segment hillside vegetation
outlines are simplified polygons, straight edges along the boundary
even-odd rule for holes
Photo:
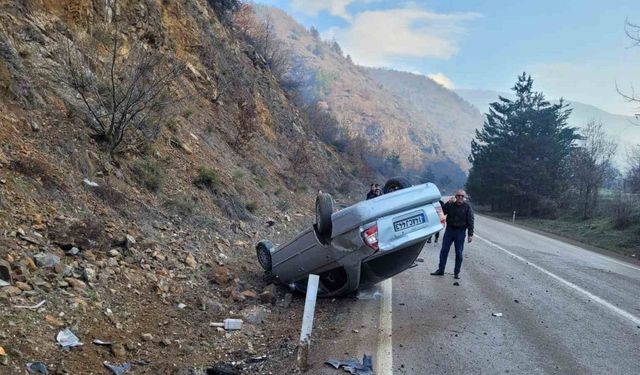
[[[442,132],[448,132],[456,121],[450,119],[476,115],[470,105],[459,99],[449,100],[454,94],[445,89],[425,91],[417,84],[417,96],[427,95],[433,103],[427,106],[415,104],[423,97],[404,98],[404,91],[385,88],[381,71],[377,80],[373,70],[355,65],[335,41],[323,41],[316,29],[308,30],[278,8],[255,6],[256,12],[274,33],[292,56],[294,61],[293,69],[302,105],[317,106],[327,111],[337,119],[338,132],[336,145],[340,148],[340,141],[346,138],[363,144],[368,151],[367,159],[372,166],[381,173],[398,170],[393,161],[397,158],[401,167],[417,180],[424,180],[424,175],[430,168],[449,178],[446,183],[450,185],[453,177],[459,185],[464,182],[464,172],[468,167],[468,143],[460,150],[460,139],[450,140]]]
[[[286,372],[296,343],[290,332],[291,320],[297,325],[301,309],[288,310],[291,296],[263,280],[252,245],[264,236],[281,243],[309,220],[316,188],[339,194],[342,200],[364,191],[351,164],[318,137],[261,57],[232,24],[235,1],[203,1],[1,1],[0,8],[0,276],[11,285],[0,287],[0,345],[7,354],[0,357],[0,373],[23,374],[26,362],[43,361],[52,373],[86,374],[103,372],[103,361],[134,364],[136,374],[189,374],[218,362],[235,363],[247,373]],[[62,350],[53,339],[62,328],[71,328],[84,344],[83,350]],[[230,317],[243,317],[248,325],[241,332],[222,334],[208,324]],[[94,338],[115,343],[104,348],[90,344]],[[31,310],[12,307],[44,302],[41,307]],[[270,359],[251,362],[250,358],[265,355]]]

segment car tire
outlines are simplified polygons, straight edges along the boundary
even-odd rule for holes
[[[271,251],[273,247],[272,241],[264,240],[259,242],[256,246],[256,251],[258,260],[263,269],[268,272],[272,271],[272,262]]]
[[[332,229],[332,225],[331,216],[333,212],[333,200],[331,195],[326,193],[321,193],[317,195],[315,207],[316,215],[316,225],[318,233],[323,236],[330,236]]]
[[[408,179],[403,177],[395,177],[390,179],[385,183],[385,184],[383,188],[383,194],[387,194],[396,190],[407,188],[412,186]]]

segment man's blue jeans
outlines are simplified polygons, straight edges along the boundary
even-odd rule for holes
[[[456,256],[455,261],[454,274],[460,274],[461,265],[463,260],[463,252],[466,228],[457,228],[447,227],[444,234],[443,238],[438,271],[444,272],[447,261],[447,259],[452,242],[454,244]]]

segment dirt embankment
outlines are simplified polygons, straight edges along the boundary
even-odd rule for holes
[[[79,95],[54,79],[63,61],[62,48],[92,37],[95,28],[113,17],[102,1],[77,0],[68,2],[0,1],[0,264],[0,350],[0,374],[24,374],[27,363],[41,361],[52,374],[109,374],[103,362],[132,365],[134,374],[197,374],[219,362],[247,373],[283,373],[289,370],[293,359],[302,301],[264,279],[254,256],[253,244],[261,237],[283,242],[309,220],[314,190],[333,191],[335,186],[362,188],[349,172],[349,165],[315,137],[266,67],[257,63],[250,49],[205,1],[120,1],[115,15],[119,21],[118,35],[124,42],[117,56],[126,56],[128,47],[141,45],[185,66],[185,73],[169,85],[170,93],[185,100],[177,101],[154,137],[122,148],[112,160],[103,140],[92,133],[78,107]],[[254,103],[255,128],[242,145],[237,144],[246,100]],[[68,327],[85,345],[65,350],[56,343],[56,334]],[[227,318],[242,318],[246,323],[239,332],[224,332],[209,324]],[[214,86],[215,76],[223,77],[224,87]],[[95,339],[113,343],[109,345],[94,345]],[[102,59],[109,51],[99,51]]]

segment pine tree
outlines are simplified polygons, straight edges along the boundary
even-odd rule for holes
[[[567,120],[571,111],[562,100],[557,104],[552,104],[546,101],[542,93],[533,91],[533,78],[523,72],[512,89],[515,95],[515,101],[500,96],[498,101],[491,104],[483,128],[476,132],[476,139],[472,140],[470,161],[472,164],[466,188],[478,203],[489,204],[496,210],[517,210],[526,214],[546,214],[554,209],[555,203],[568,182],[567,161],[575,140],[579,139],[576,129],[567,126]]]

